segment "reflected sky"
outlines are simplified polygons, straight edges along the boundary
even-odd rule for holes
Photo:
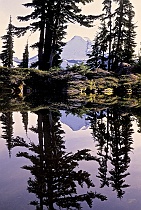
[[[130,175],[126,177],[126,182],[131,186],[125,189],[125,193],[122,199],[117,199],[116,191],[113,191],[111,187],[105,187],[100,190],[100,185],[99,178],[96,177],[98,173],[98,163],[91,161],[82,161],[79,167],[84,170],[88,171],[91,175],[91,179],[93,179],[95,184],[95,190],[107,196],[108,200],[102,202],[98,199],[94,199],[92,209],[97,210],[105,209],[106,210],[117,210],[121,209],[128,210],[139,210],[141,205],[141,178],[141,164],[140,160],[141,154],[141,134],[137,132],[138,128],[136,120],[134,120],[133,125],[134,130],[133,139],[133,151],[130,152],[130,156],[131,160],[129,166],[128,171]],[[0,210],[17,210],[21,209],[25,210],[36,209],[28,203],[34,198],[34,194],[29,194],[27,190],[27,181],[31,174],[26,170],[20,169],[24,165],[29,164],[29,160],[22,158],[17,158],[16,155],[19,150],[22,151],[25,149],[17,147],[12,149],[10,158],[9,155],[5,140],[1,136],[0,141],[0,196]],[[75,152],[79,150],[86,149],[90,149],[93,156],[97,154],[96,142],[94,142],[92,135],[92,131],[88,121],[86,121],[87,116],[85,115],[80,118],[78,116],[68,115],[67,116],[63,110],[62,118],[60,118],[61,126],[65,133],[63,134],[65,142],[66,150],[68,152]],[[33,141],[36,145],[38,141],[37,135],[29,129],[37,126],[37,115],[29,112],[28,119],[28,127],[27,134],[23,126],[21,113],[15,112],[13,115],[13,133],[14,137],[19,136],[23,137],[27,142]],[[83,209],[85,210],[90,209],[84,202]],[[0,131],[2,136],[2,125],[0,121]],[[78,189],[81,191],[82,189]]]
[[[112,189],[108,187],[100,190],[99,186],[100,187],[99,181],[96,177],[98,171],[97,170],[97,163],[94,165],[90,163],[85,162],[84,164],[83,162],[83,167],[91,173],[92,177],[95,181],[96,187],[95,189],[106,195],[109,199],[106,201],[100,202],[99,200],[95,199],[93,203],[93,208],[91,209],[98,210],[104,209],[107,210],[117,210],[121,209],[128,210],[139,210],[141,205],[141,178],[140,180],[141,174],[141,160],[140,162],[141,156],[141,134],[137,132],[138,128],[136,118],[133,123],[133,128],[135,133],[133,133],[133,145],[132,145],[134,149],[130,154],[131,161],[130,164],[128,171],[132,174],[126,177],[126,181],[130,186],[130,187],[126,189],[126,192],[124,196],[121,200],[117,198],[116,193],[112,191]],[[94,152],[92,153],[96,154],[96,146],[92,139],[90,127],[85,130],[78,130],[76,136],[76,131],[73,131],[68,125],[64,124],[62,124],[63,128],[64,129],[66,134],[65,136],[67,147],[68,148],[75,151],[78,149],[89,148]],[[88,207],[84,205],[85,210],[89,209]],[[82,117],[82,121],[84,120]]]

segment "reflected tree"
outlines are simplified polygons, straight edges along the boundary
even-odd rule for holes
[[[98,155],[99,159],[99,173],[97,177],[99,178],[101,183],[101,187],[104,187],[105,185],[109,186],[111,185],[113,189],[117,192],[117,197],[122,198],[125,192],[123,189],[129,186],[129,185],[125,183],[125,178],[130,174],[127,172],[130,162],[130,158],[129,154],[132,149],[131,145],[132,145],[133,141],[132,137],[133,129],[132,130],[131,116],[128,114],[123,112],[121,108],[122,107],[114,106],[107,109],[102,113],[106,114],[90,113],[90,119],[93,131],[93,135],[94,139],[97,143]],[[107,168],[109,164],[110,169]]]
[[[24,128],[27,134],[28,126],[28,112],[24,111],[22,112],[20,112],[22,116],[22,122],[24,126]]]
[[[131,127],[132,127],[130,116],[129,114],[123,114],[120,109],[121,108],[114,107],[111,112],[112,112],[111,119],[111,146],[111,164],[114,166],[112,170],[110,170],[111,177],[110,178],[113,189],[117,191],[117,195],[120,199],[121,198],[125,192],[125,191],[122,190],[130,185],[125,184],[125,179],[128,174],[130,173],[126,172],[129,166],[130,160],[129,152],[132,150],[131,144],[133,143],[132,135],[133,131]]]
[[[135,116],[137,123],[138,128],[138,132],[141,133],[141,116],[140,111],[141,111],[139,107],[137,108],[132,110],[133,112],[134,117]]]
[[[37,206],[35,208],[43,210],[45,206],[51,210],[56,209],[57,207],[61,208],[70,209],[81,209],[82,202],[86,202],[92,208],[92,202],[95,197],[102,200],[106,200],[106,197],[99,193],[94,192],[94,184],[90,178],[90,174],[86,171],[79,169],[79,165],[80,161],[98,161],[98,159],[90,154],[90,151],[86,149],[78,151],[75,154],[66,152],[65,143],[63,139],[64,132],[61,128],[60,120],[60,113],[56,110],[41,110],[36,112],[38,118],[37,127],[32,127],[31,130],[37,133],[39,141],[39,145],[35,145],[33,142],[27,143],[22,138],[18,137],[14,140],[13,147],[18,146],[22,146],[28,149],[27,152],[20,152],[16,155],[19,157],[25,157],[31,161],[32,165],[27,165],[23,166],[23,168],[30,171],[33,176],[28,181],[28,192],[36,194],[37,200],[31,202],[31,205]],[[90,190],[86,192],[85,191],[84,187],[86,187]],[[78,193],[78,186],[82,189]]]
[[[98,152],[99,153],[97,153],[100,158],[99,159],[99,169],[98,167],[99,175],[96,177],[100,178],[101,184],[101,188],[103,188],[105,186],[109,186],[109,178],[107,177],[108,169],[108,163],[109,155],[108,157],[109,143],[109,124],[107,119],[107,124],[105,123],[104,118],[106,118],[106,113],[108,117],[109,115],[109,110],[107,109],[108,110],[103,110],[95,112],[90,112],[89,115],[88,119],[90,120],[91,124],[92,134],[94,139],[97,144],[96,145]],[[106,131],[107,129],[107,133]]]
[[[13,123],[14,125],[13,118],[13,113],[11,112],[4,112],[6,113],[2,113],[1,117],[0,115],[0,120],[2,123],[2,133],[1,137],[6,140],[7,148],[8,146],[9,156],[11,156],[11,152],[13,139]]]

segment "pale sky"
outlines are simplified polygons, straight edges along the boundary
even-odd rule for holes
[[[0,36],[5,35],[6,33],[6,29],[9,23],[10,14],[12,17],[12,21],[13,25],[18,26],[22,26],[26,23],[20,22],[18,21],[16,17],[22,15],[20,16],[24,15],[29,14],[30,10],[21,5],[24,3],[29,2],[31,1],[29,0],[17,0],[19,1],[11,0],[0,0],[1,15],[0,22]],[[67,31],[66,41],[70,40],[73,36],[78,35],[78,36],[87,37],[93,40],[98,26],[98,21],[95,21],[94,26],[95,24],[95,26],[91,28],[81,27],[77,24],[70,24]],[[22,54],[24,50],[27,40],[28,38],[29,40],[29,44],[38,41],[38,35],[34,34],[30,36],[29,37],[29,33],[24,37],[19,38],[14,41],[14,49],[15,51],[14,56],[17,56],[18,58],[22,58]],[[141,2],[138,0],[131,0],[132,4],[133,4],[135,13],[136,13],[134,22],[135,22],[138,27],[136,28],[137,34],[136,41],[138,44],[136,51],[137,52],[140,47],[141,37]],[[96,15],[101,13],[102,5],[103,0],[94,0],[94,2],[86,5],[87,6],[83,6],[83,11],[87,14],[92,14]],[[37,54],[35,50],[30,50],[30,57],[31,57]],[[1,51],[2,42],[0,39],[0,53]]]

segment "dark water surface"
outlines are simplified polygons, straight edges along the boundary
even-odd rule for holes
[[[73,209],[114,210],[141,210],[141,126],[141,115],[140,108],[120,106],[116,104],[102,108],[97,106],[97,110],[90,107],[86,109],[71,109],[71,107],[61,109],[50,107],[45,109],[41,108],[35,111],[30,111],[16,112],[8,111],[0,113],[0,206],[0,210],[8,210],[57,209]]]

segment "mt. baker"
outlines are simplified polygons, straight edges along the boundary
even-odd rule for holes
[[[71,66],[75,64],[86,63],[86,62],[88,58],[88,53],[89,55],[91,51],[92,41],[88,38],[83,38],[79,36],[74,36],[71,40],[67,42],[65,46],[64,46],[61,54],[62,62],[61,66],[62,68],[66,68],[67,64],[69,66]],[[30,67],[32,63],[36,62],[38,58],[37,54],[36,56],[30,58],[29,61],[29,67]],[[14,62],[14,66],[16,66],[20,64],[21,62],[21,60],[16,57],[15,56],[13,60]]]

